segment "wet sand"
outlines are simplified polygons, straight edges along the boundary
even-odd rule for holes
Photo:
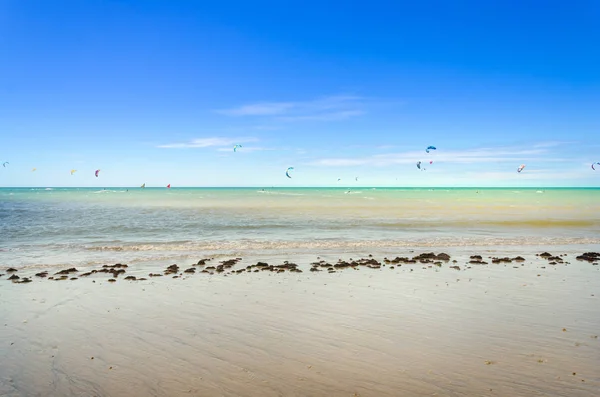
[[[268,270],[234,272],[257,264],[257,258],[247,258],[216,274],[221,257],[200,266],[180,263],[178,271],[164,276],[166,267],[128,266],[123,274],[101,273],[79,276],[98,267],[69,272],[65,281],[48,280],[61,269],[52,269],[45,278],[33,276],[45,269],[17,269],[21,279],[31,276],[32,282],[20,284],[7,281],[11,273],[0,270],[0,313],[3,323],[0,332],[0,395],[18,396],[110,396],[117,395],[140,396],[432,396],[596,396],[600,386],[600,267],[593,261],[579,261],[572,252],[557,263],[529,252],[520,254],[526,260],[495,263],[485,254],[480,255],[487,264],[470,263],[477,251],[430,263],[385,263],[382,256],[374,256],[380,267],[366,265],[311,272],[311,263],[324,260],[334,266],[337,256],[295,258],[299,272]],[[269,265],[283,265],[283,256],[268,259]],[[215,274],[202,273],[203,268],[214,266]],[[128,275],[147,280],[124,280]],[[194,266],[195,273],[183,273]],[[149,273],[164,275],[150,278]]]

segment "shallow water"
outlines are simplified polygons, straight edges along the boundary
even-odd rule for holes
[[[284,253],[291,255],[335,250],[346,253],[368,250],[381,251],[389,248],[494,246],[571,245],[592,248],[600,243],[600,189],[373,189],[369,188],[289,189],[129,189],[56,188],[52,189],[5,189],[0,189],[0,258],[5,265],[14,267],[80,265],[122,262],[141,263],[172,258],[179,260],[205,255]]]

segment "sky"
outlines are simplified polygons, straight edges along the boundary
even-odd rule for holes
[[[0,0],[0,163],[0,186],[167,186],[395,186],[600,186],[600,170],[592,171],[591,164],[600,161],[600,2],[594,0],[550,1],[328,1],[138,1]],[[286,168],[293,167],[292,178],[285,177]],[[425,153],[430,144],[438,149]],[[420,160],[425,171],[415,167]]]

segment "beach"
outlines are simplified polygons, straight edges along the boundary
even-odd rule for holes
[[[0,333],[0,395],[264,396],[471,396],[594,396],[600,388],[600,256],[600,189],[392,189],[347,187],[331,189],[254,188],[250,189],[72,189],[66,188],[0,189],[0,214],[2,221],[0,312],[3,323]]]

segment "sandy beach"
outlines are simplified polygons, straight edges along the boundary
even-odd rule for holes
[[[70,272],[64,281],[55,269],[45,277],[34,276],[41,269],[29,269],[6,273],[3,268],[0,314],[4,323],[0,331],[0,394],[11,396],[187,396],[468,396],[593,396],[600,388],[600,304],[600,268],[594,255],[577,258],[582,252],[552,252],[552,258],[541,257],[539,252],[522,252],[522,261],[508,251],[509,262],[489,250],[476,252],[454,251],[450,258],[417,259],[415,263],[397,262],[394,256],[350,258],[329,253],[320,257],[299,257],[294,266],[285,266],[284,257],[273,257],[268,263],[282,268],[265,268],[256,258],[220,259],[182,264],[174,271],[167,266],[90,267]],[[408,260],[428,252],[398,252]],[[125,273],[104,273],[101,269],[124,269]],[[13,282],[6,280],[11,274],[21,276]],[[18,283],[28,276],[33,282]]]

